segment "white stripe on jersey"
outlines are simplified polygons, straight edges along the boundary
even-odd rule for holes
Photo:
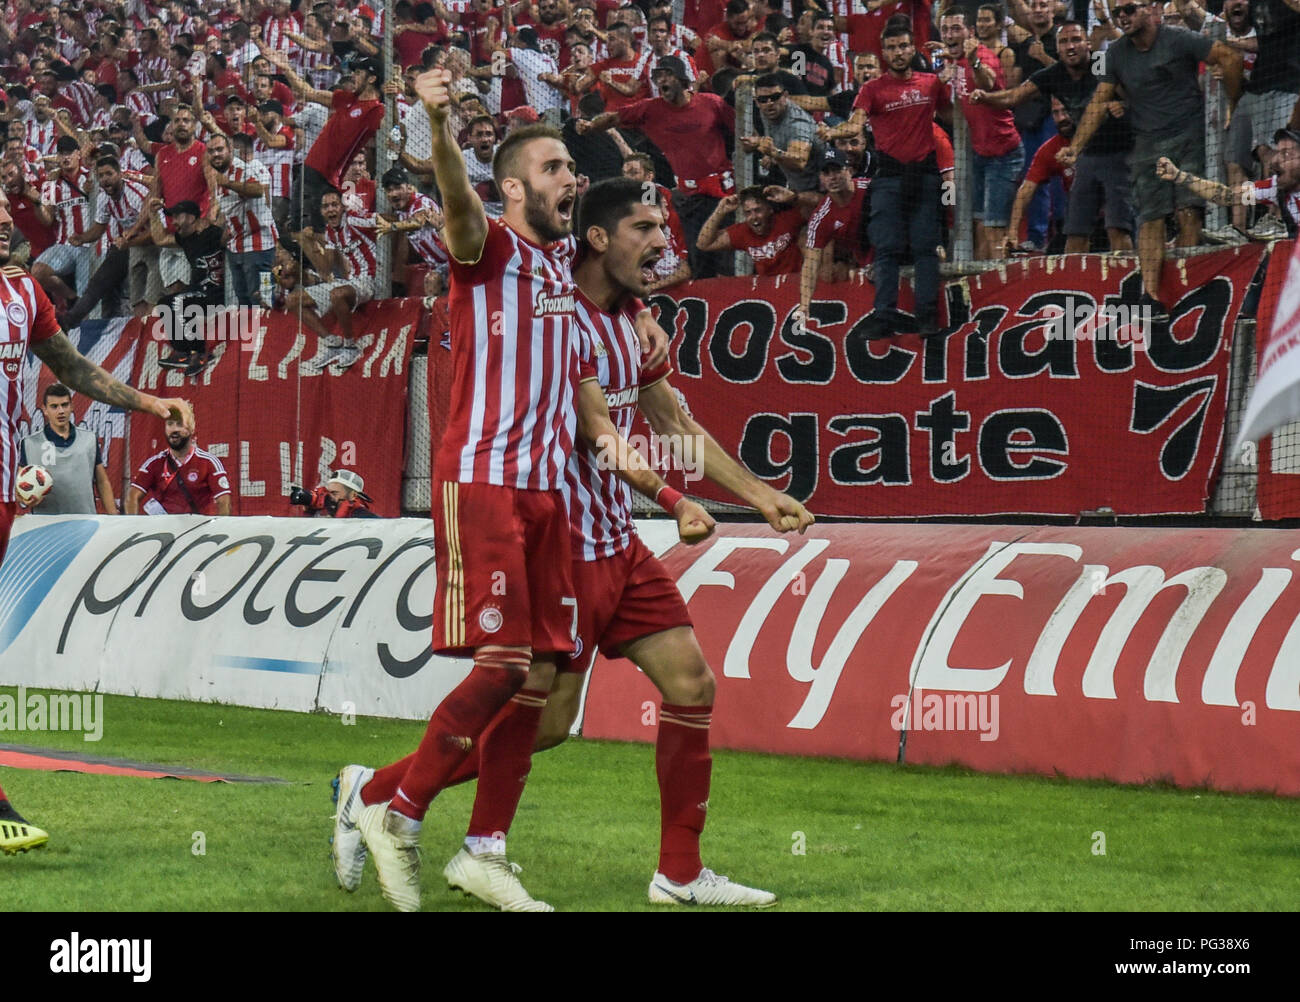
[[[473,288],[475,345],[474,378],[473,382],[474,390],[469,419],[469,435],[461,453],[460,472],[460,482],[472,482],[477,443],[483,438],[486,402],[487,356],[490,343],[487,339],[493,336],[492,319],[488,315],[486,287],[479,284]]]
[[[497,432],[494,437],[489,466],[489,483],[496,485],[504,485],[504,461],[509,434],[514,425],[516,351],[503,351],[498,385],[499,401],[497,420]],[[519,307],[516,282],[505,281],[503,285],[501,331],[514,331],[518,329],[519,319]],[[514,252],[507,265],[505,274],[520,270],[522,265],[522,254],[516,241]],[[521,462],[525,449],[519,448],[516,459]],[[536,341],[537,333],[535,328],[532,337]]]

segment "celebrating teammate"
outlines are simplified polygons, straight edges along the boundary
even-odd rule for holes
[[[374,858],[385,897],[401,911],[419,909],[419,832],[428,805],[476,745],[484,774],[509,773],[531,754],[537,722],[514,717],[488,728],[508,701],[530,704],[546,699],[558,657],[573,651],[576,601],[569,573],[567,515],[561,490],[565,462],[572,449],[578,368],[571,266],[575,245],[570,233],[578,181],[558,131],[542,125],[518,128],[499,146],[494,161],[495,180],[506,207],[501,221],[489,221],[472,186],[449,124],[449,73],[434,69],[417,78],[416,89],[432,122],[434,172],[443,198],[445,244],[450,256],[453,375],[452,421],[444,435],[435,468],[435,547],[438,581],[435,595],[434,647],[442,653],[473,655],[471,675],[437,706],[418,750],[396,784],[389,804],[368,798],[359,818],[360,835]],[[504,854],[502,833],[508,830],[518,798],[500,797],[491,783],[480,786],[463,853],[455,859],[466,883],[505,888],[522,909],[547,910],[524,892]]]
[[[671,576],[636,534],[631,515],[631,487],[657,500],[678,522],[683,541],[696,542],[711,532],[713,521],[695,504],[667,486],[626,443],[638,405],[657,434],[698,451],[704,475],[759,510],[777,531],[805,530],[814,519],[797,501],[768,487],[739,465],[682,409],[668,380],[667,364],[641,366],[634,326],[656,262],[664,247],[661,210],[643,200],[641,183],[615,178],[593,186],[580,209],[583,253],[575,270],[578,291],[575,304],[582,354],[577,430],[581,444],[567,464],[565,482],[577,597],[578,651],[559,672],[552,692],[536,691],[534,699],[510,703],[492,727],[535,731],[539,751],[562,743],[576,717],[583,675],[600,649],[611,657],[629,657],[663,693],[655,761],[661,792],[661,838],[659,864],[648,891],[654,903],[767,906],[776,902],[774,894],[737,884],[702,867],[699,848],[710,784],[709,730],[715,681],[696,639],[686,607]],[[357,886],[365,855],[342,856],[348,819],[358,811],[356,791],[369,803],[392,795],[404,762],[373,773],[361,766],[347,766],[340,775],[340,810],[335,832],[335,854],[341,882]],[[531,761],[522,755],[508,774],[470,755],[447,785],[475,778],[517,802]],[[446,868],[449,883],[505,910],[534,910],[503,888],[473,884],[460,867],[464,852]]]
[[[16,511],[15,489],[21,441],[17,425],[22,411],[22,388],[25,354],[29,349],[51,369],[60,383],[95,400],[124,408],[191,421],[188,407],[182,400],[157,398],[128,387],[80,354],[59,327],[51,302],[36,281],[24,269],[8,265],[13,225],[6,200],[0,195],[0,307],[6,320],[0,339],[4,350],[0,355],[0,413],[0,563],[4,556]],[[0,787],[0,850],[8,855],[45,845],[48,833],[22,819]]]

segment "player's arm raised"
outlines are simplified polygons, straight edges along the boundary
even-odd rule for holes
[[[441,193],[445,224],[443,239],[448,250],[457,261],[468,264],[475,262],[480,258],[487,234],[487,217],[480,199],[470,183],[463,155],[452,134],[449,118],[451,99],[449,87],[451,76],[450,71],[436,69],[420,74],[415,80],[415,90],[425,107],[433,129],[432,159],[437,186]]]
[[[646,497],[662,504],[659,493],[670,490],[641,454],[620,435],[610,416],[606,399],[596,379],[587,379],[580,383],[577,407],[577,434],[579,441],[598,453],[603,464],[621,480]],[[716,523],[698,503],[683,497],[672,503],[670,512],[678,523],[679,535],[683,542],[694,545],[712,534]]]
[[[801,533],[816,520],[799,502],[762,482],[728,454],[704,428],[685,412],[666,378],[640,390],[639,407],[655,434],[673,436],[670,440],[680,443],[683,452],[688,451],[684,443],[691,442],[692,458],[700,464],[699,472],[717,485],[727,490],[758,510],[773,528],[781,532],[797,529]]]
[[[110,374],[78,352],[64,332],[60,331],[50,338],[32,343],[30,349],[54,374],[64,385],[95,400],[114,406],[153,414],[165,420],[171,416],[189,423],[192,417],[188,404],[182,399],[164,399],[143,393],[119,381]]]

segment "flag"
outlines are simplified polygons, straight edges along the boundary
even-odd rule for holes
[[[1239,454],[1244,443],[1257,441],[1285,424],[1300,418],[1300,240],[1296,240],[1274,314],[1271,333],[1261,350],[1256,382],[1247,404],[1236,448]]]

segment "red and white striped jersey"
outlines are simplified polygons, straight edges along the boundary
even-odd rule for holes
[[[338,227],[325,226],[325,244],[329,247],[340,251],[348,262],[348,277],[361,277],[376,278],[378,269],[376,239],[372,218],[345,211]]]
[[[133,89],[124,96],[124,103],[131,111],[134,117],[138,118],[143,126],[148,126],[156,117],[152,103],[147,94]]]
[[[129,140],[127,146],[123,148],[119,156],[119,161],[123,170],[144,173],[152,170],[152,165],[142,151],[134,144],[134,140]]]
[[[102,187],[99,191],[95,207],[94,221],[105,226],[105,236],[110,243],[133,228],[138,220],[148,200],[148,186],[141,182],[124,177],[117,197],[110,196]]]
[[[272,216],[268,194],[249,199],[227,189],[220,189],[220,208],[228,225],[227,248],[233,255],[274,250],[278,235]],[[270,176],[266,166],[255,161],[250,162],[234,158],[229,171],[229,178],[237,184],[252,181],[262,184],[265,190],[270,187]]]
[[[90,120],[89,127],[92,130],[102,130],[107,131],[111,123],[111,114],[109,108],[100,108],[94,110]]]
[[[0,270],[0,501],[11,502],[15,500],[15,484],[21,457],[21,440],[19,423],[23,410],[24,361],[28,345],[48,339],[59,332],[53,306],[40,286],[21,268],[6,266]]]
[[[28,146],[34,149],[42,156],[54,154],[57,140],[59,133],[53,117],[43,124],[33,117],[28,119],[25,124],[26,140]]]
[[[289,38],[290,33],[299,34],[304,30],[298,15],[291,13],[283,17],[267,16],[263,23],[263,41],[268,48],[291,54],[299,46]]]
[[[270,197],[290,197],[292,169],[295,155],[294,133],[292,128],[282,124],[279,134],[286,138],[286,145],[279,149],[269,147],[255,135],[253,142],[253,153],[255,160],[267,168],[270,178]]]
[[[334,60],[331,51],[317,51],[299,47],[292,58],[296,71],[317,89],[332,89],[338,75],[334,68]]]
[[[90,171],[83,167],[71,183],[61,177],[45,181],[41,188],[41,202],[53,209],[56,220],[55,243],[67,243],[70,236],[83,233],[91,226],[91,211],[86,191],[91,179]]]
[[[672,23],[669,36],[670,44],[674,49],[684,49],[689,50],[693,45],[698,45],[699,38],[698,33],[683,24]]]
[[[1300,187],[1287,192],[1282,192],[1279,185],[1279,176],[1275,174],[1270,178],[1253,183],[1255,198],[1260,202],[1278,205],[1284,217],[1289,216],[1293,224],[1289,229],[1300,227]]]
[[[825,56],[835,69],[836,86],[832,89],[832,93],[839,93],[849,89],[848,84],[853,78],[851,61],[847,44],[837,36],[828,45]]]
[[[94,87],[82,80],[76,80],[60,85],[60,96],[67,99],[75,124],[82,128],[88,127],[94,111],[93,104],[96,93]]]
[[[165,55],[158,55],[153,57],[141,58],[136,67],[136,71],[141,85],[149,85],[171,81],[173,74],[173,70],[170,59]],[[162,101],[171,94],[170,90],[155,91],[151,96],[152,106],[156,109],[160,107]]]
[[[575,330],[572,267],[577,242],[571,237],[544,246],[534,245],[499,220],[489,219],[487,236],[478,261],[468,264],[450,260],[450,341],[453,365],[450,416],[436,460],[436,478],[446,481],[484,483],[521,489],[560,490],[576,429],[575,398],[578,376],[577,334]]]
[[[641,389],[666,378],[670,371],[667,361],[653,371],[643,371],[634,320],[644,305],[638,300],[628,300],[614,313],[603,311],[579,291],[575,297],[575,319],[579,343],[580,381],[596,379],[609,405],[610,415],[621,437],[630,437]],[[598,459],[597,453],[581,445],[575,448],[565,471],[564,493],[569,512],[571,541],[575,557],[588,562],[618,554],[629,544],[634,531],[632,519],[632,490]]]
[[[436,230],[431,224],[407,234],[411,244],[425,262],[436,267],[446,266],[449,262],[449,255]],[[407,209],[398,213],[398,219],[403,220],[409,219],[422,212],[430,209],[441,213],[440,207],[434,199],[419,192],[415,192]]]

